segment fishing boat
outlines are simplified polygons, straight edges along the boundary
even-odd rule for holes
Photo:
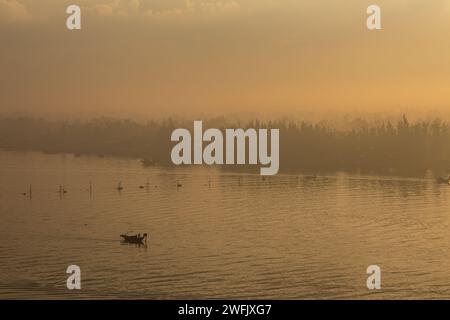
[[[146,242],[147,237],[147,233],[145,233],[141,236],[140,234],[135,235],[125,234],[121,234],[120,237],[122,237],[123,241],[127,243],[138,244],[142,244],[145,242]]]

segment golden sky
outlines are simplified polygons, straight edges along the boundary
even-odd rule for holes
[[[385,112],[395,110],[450,110],[450,0],[371,0],[109,0],[0,0],[0,112],[50,113],[71,115],[114,116],[187,116],[235,114],[297,115],[313,110]],[[75,3],[82,7],[82,31],[68,31],[65,25],[67,5]],[[378,4],[382,10],[382,31],[366,30],[366,8],[371,4]]]

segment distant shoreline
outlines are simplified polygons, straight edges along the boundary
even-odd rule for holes
[[[233,127],[250,128],[280,128],[280,173],[300,173],[313,174],[341,172],[419,177],[430,171],[436,176],[446,175],[450,170],[450,125],[438,119],[431,122],[422,121],[411,123],[404,117],[396,124],[390,123],[372,124],[359,119],[353,120],[353,129],[346,131],[339,131],[327,125],[303,122],[299,123],[283,121],[276,121],[264,123],[257,120],[243,124],[238,123]],[[150,121],[144,124],[126,120],[96,119],[84,122],[51,121],[39,119],[21,117],[21,118],[0,118],[0,148],[13,151],[35,151],[50,154],[72,154],[76,157],[85,155],[101,157],[114,157],[141,160],[144,166],[171,167],[170,153],[174,143],[170,141],[170,134],[174,128],[193,125],[189,122],[180,122],[170,119],[162,121]],[[224,171],[257,172],[255,167],[242,165],[223,166]],[[223,128],[230,125],[217,119],[205,122],[205,127]]]

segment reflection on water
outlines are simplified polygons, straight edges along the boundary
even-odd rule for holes
[[[286,299],[305,298],[450,298],[450,250],[449,221],[450,187],[436,184],[430,179],[405,179],[359,176],[343,174],[307,179],[293,175],[280,175],[263,179],[258,175],[231,174],[204,168],[167,169],[142,167],[138,161],[132,160],[25,153],[0,152],[0,298],[13,298],[282,298]],[[366,287],[366,267],[372,264],[380,265],[382,272],[382,291],[369,292]],[[66,267],[72,264],[80,265],[82,272],[82,290],[74,292],[66,289]],[[130,230],[149,234],[147,247],[120,243],[119,235]],[[68,192],[62,195],[58,190],[61,184]],[[25,194],[32,185],[32,199]],[[118,181],[122,181],[123,190],[117,190]]]

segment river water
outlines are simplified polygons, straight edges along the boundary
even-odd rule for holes
[[[450,298],[450,186],[436,184],[433,180],[345,174],[341,173],[309,179],[300,175],[279,175],[262,179],[260,175],[226,173],[216,169],[198,168],[143,168],[138,160],[1,151],[0,159],[0,298],[135,298],[158,299],[223,298],[329,299]],[[376,264],[382,269],[382,290],[369,291],[366,286],[366,267]],[[67,290],[66,285],[66,268],[73,263],[81,268],[82,290]],[[127,245],[120,242],[119,234],[131,231],[150,234],[146,246]],[[68,191],[64,195],[59,192],[60,184]],[[117,191],[118,181],[122,181],[123,191]]]

